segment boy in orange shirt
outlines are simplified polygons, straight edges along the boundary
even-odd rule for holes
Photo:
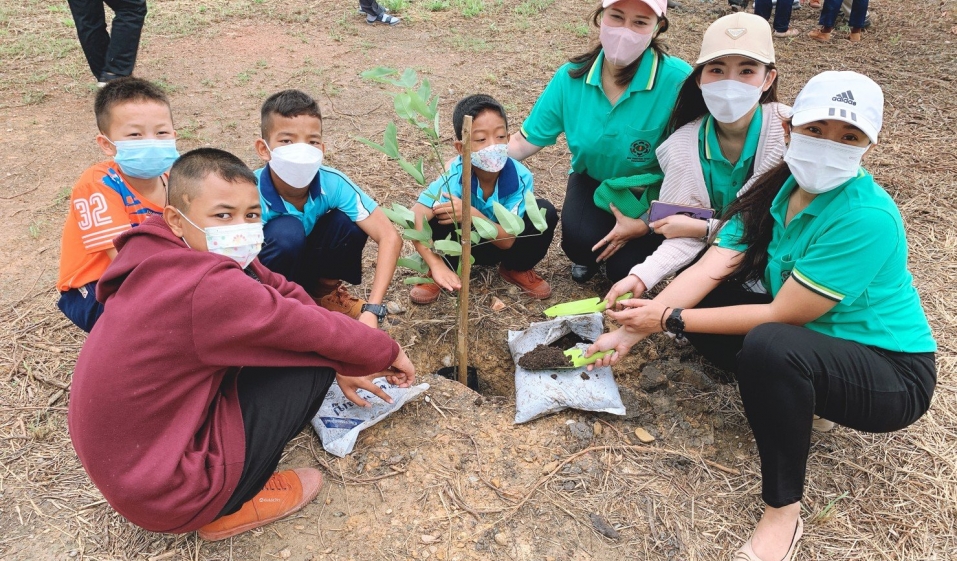
[[[95,284],[117,254],[112,242],[115,237],[146,220],[149,216],[161,214],[167,203],[166,172],[178,157],[170,105],[165,93],[156,85],[138,78],[122,78],[110,82],[97,93],[94,108],[98,131],[95,142],[110,160],[98,163],[85,171],[74,186],[70,198],[70,207],[63,231],[57,288],[61,295],[57,307],[80,328],[89,333],[104,308],[95,298]]]

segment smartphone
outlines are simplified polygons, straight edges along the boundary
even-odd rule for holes
[[[698,219],[705,220],[715,217],[713,209],[657,201],[652,201],[649,214],[649,221],[654,222],[663,218],[674,215],[683,215]]]

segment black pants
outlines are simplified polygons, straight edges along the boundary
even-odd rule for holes
[[[281,215],[264,224],[264,243],[259,256],[260,262],[274,272],[285,276],[288,280],[299,284],[311,292],[315,289],[319,278],[344,280],[354,285],[360,284],[362,275],[362,252],[369,237],[342,210],[335,209],[328,212],[318,220],[310,234],[306,236],[301,220],[291,215]]]
[[[731,355],[737,354],[735,371],[746,415],[755,437],[761,461],[763,501],[771,507],[782,507],[801,500],[810,445],[812,415],[817,415],[856,430],[879,433],[899,430],[913,423],[928,410],[936,382],[935,353],[904,353],[888,351],[825,335],[800,326],[770,323],[757,326],[744,337],[696,334],[688,337],[704,356],[717,364],[732,362]],[[724,306],[755,302],[756,296],[746,296],[742,290],[723,286],[701,307]]]
[[[525,227],[521,235],[515,239],[514,244],[508,249],[500,249],[489,241],[472,247],[472,254],[475,258],[475,263],[479,265],[490,265],[501,264],[506,270],[521,271],[530,270],[543,260],[553,239],[558,220],[558,214],[554,206],[546,199],[536,199],[538,206],[545,209],[547,229],[540,233],[531,222],[527,214],[524,218]],[[453,232],[454,224],[441,225],[436,217],[429,221],[434,240],[443,240]],[[458,257],[446,256],[445,258],[454,271],[458,265]]]
[[[375,0],[359,0],[359,4],[360,8],[365,14],[373,16],[378,16],[385,11]]]
[[[220,517],[237,511],[263,488],[277,467],[286,444],[308,426],[318,410],[335,377],[333,369],[317,367],[289,367],[285,368],[247,367],[242,369],[238,377],[238,394],[243,417],[246,445],[243,471],[235,491],[220,513]]]
[[[143,25],[147,12],[147,0],[68,0],[75,24],[79,40],[91,71],[97,80],[107,80],[112,77],[132,75],[134,68]],[[104,4],[109,6],[115,14],[112,24],[111,33],[107,31]]]
[[[593,252],[591,248],[600,241],[612,230],[616,222],[614,215],[596,206],[594,202],[594,194],[600,182],[584,174],[572,173],[568,178],[566,194],[561,216],[562,230],[562,248],[564,252],[573,263],[592,267],[597,266],[595,258],[601,252]],[[659,234],[649,234],[629,241],[606,261],[606,271],[609,281],[616,282],[627,276],[632,267],[642,262],[658,248],[665,238]]]

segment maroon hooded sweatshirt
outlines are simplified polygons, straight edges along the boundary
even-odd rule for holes
[[[195,530],[215,519],[236,488],[243,469],[245,449],[244,426],[236,389],[237,374],[243,366],[289,367],[324,366],[346,376],[360,376],[384,370],[395,361],[400,347],[386,334],[341,314],[319,308],[301,287],[268,270],[256,260],[249,267],[262,282],[247,275],[234,260],[221,255],[189,249],[157,215],[114,240],[119,254],[97,284],[97,298],[107,305],[80,353],[74,373],[68,415],[70,437],[82,465],[108,502],[129,521],[150,531],[180,533]]]

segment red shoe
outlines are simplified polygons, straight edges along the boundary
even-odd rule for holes
[[[438,299],[441,292],[441,288],[436,282],[431,283],[415,284],[410,290],[409,296],[411,301],[416,304],[424,305],[433,303]],[[431,271],[424,276],[431,278]]]
[[[552,291],[550,285],[532,269],[524,271],[517,271],[509,270],[499,265],[499,272],[501,276],[505,281],[522,289],[527,296],[536,299],[545,299],[549,297]]]
[[[316,497],[322,485],[322,474],[315,468],[300,468],[275,473],[267,482],[264,488],[250,500],[243,504],[239,511],[219,518],[199,529],[199,536],[208,541],[222,540],[265,525],[299,511]]]

